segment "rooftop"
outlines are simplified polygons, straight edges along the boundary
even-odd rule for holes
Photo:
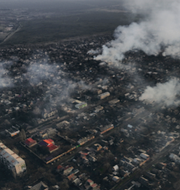
[[[2,143],[0,141],[0,155],[2,155],[2,157],[3,157],[10,163],[14,166],[19,165],[17,164],[22,163],[25,161],[15,153],[8,148]]]

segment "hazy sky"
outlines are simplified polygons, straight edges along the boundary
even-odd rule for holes
[[[118,3],[122,0],[110,0],[112,1],[106,0],[0,0],[0,7],[1,9],[6,8],[28,8],[32,9],[36,8],[43,9],[52,9],[53,7],[62,6],[71,7],[75,6],[75,9],[78,5],[79,7],[86,6],[106,6],[110,6],[114,3]]]

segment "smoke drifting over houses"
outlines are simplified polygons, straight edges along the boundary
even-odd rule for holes
[[[29,82],[36,85],[37,84],[40,82],[42,82],[42,80],[47,79],[48,79],[51,74],[53,76],[56,71],[56,67],[45,62],[46,63],[36,63],[32,64],[28,67],[27,72],[25,75],[29,78]]]
[[[3,67],[3,63],[0,63],[0,88],[7,87],[12,87],[13,86],[12,79],[7,75],[8,71]]]
[[[131,0],[126,0],[128,1],[124,1],[124,6],[131,11],[135,13],[139,13],[143,15],[144,13],[144,19],[138,23],[133,23],[128,26],[119,26],[115,31],[115,39],[102,47],[102,54],[97,56],[95,59],[97,60],[101,60],[109,62],[116,64],[124,58],[124,54],[128,51],[133,50],[140,50],[144,51],[148,55],[156,55],[163,50],[164,51],[163,55],[169,55],[176,58],[180,56],[179,52],[180,42],[180,32],[179,34],[180,24],[179,20],[180,14],[180,0],[173,1],[167,0],[157,0],[159,1],[153,0],[150,1],[146,0],[139,0],[135,1]]]
[[[139,99],[139,100],[143,101],[143,100],[148,103],[152,103],[152,102],[164,105],[169,106],[175,105],[176,106],[180,104],[180,101],[177,96],[180,92],[180,84],[178,79],[171,79],[171,80],[167,82],[162,84],[158,83],[155,87],[151,87],[149,85],[144,92]]]
[[[91,85],[87,85],[84,81],[76,81],[78,82],[73,81],[68,78],[68,73],[64,72],[58,64],[50,64],[49,65],[47,61],[40,60],[39,62],[33,63],[27,68],[27,73],[25,74],[24,75],[31,85],[40,87],[44,85],[48,87],[47,88],[45,92],[44,101],[45,99],[47,103],[48,101],[48,108],[52,105],[60,105],[61,103],[68,102],[70,99],[71,94],[76,91],[77,87],[78,88],[82,90],[87,90],[92,88]]]

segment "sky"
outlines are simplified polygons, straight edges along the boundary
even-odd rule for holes
[[[110,0],[112,1],[106,0],[0,0],[0,7],[1,9],[6,8],[11,8],[9,9],[16,8],[21,8],[40,9],[50,9],[57,8],[57,6],[65,6],[65,8],[69,8],[70,7],[75,8],[79,7],[80,8],[88,7],[101,6],[110,6],[114,3],[118,3],[122,0]]]

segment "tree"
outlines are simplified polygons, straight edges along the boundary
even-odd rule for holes
[[[68,180],[66,179],[64,179],[60,184],[60,188],[63,190],[68,190],[69,188]]]
[[[20,136],[20,140],[23,141],[26,139],[26,134],[24,129],[22,129],[19,136]]]
[[[108,172],[106,171],[111,172],[111,166],[109,162],[105,162],[103,166],[104,170],[104,172]]]

